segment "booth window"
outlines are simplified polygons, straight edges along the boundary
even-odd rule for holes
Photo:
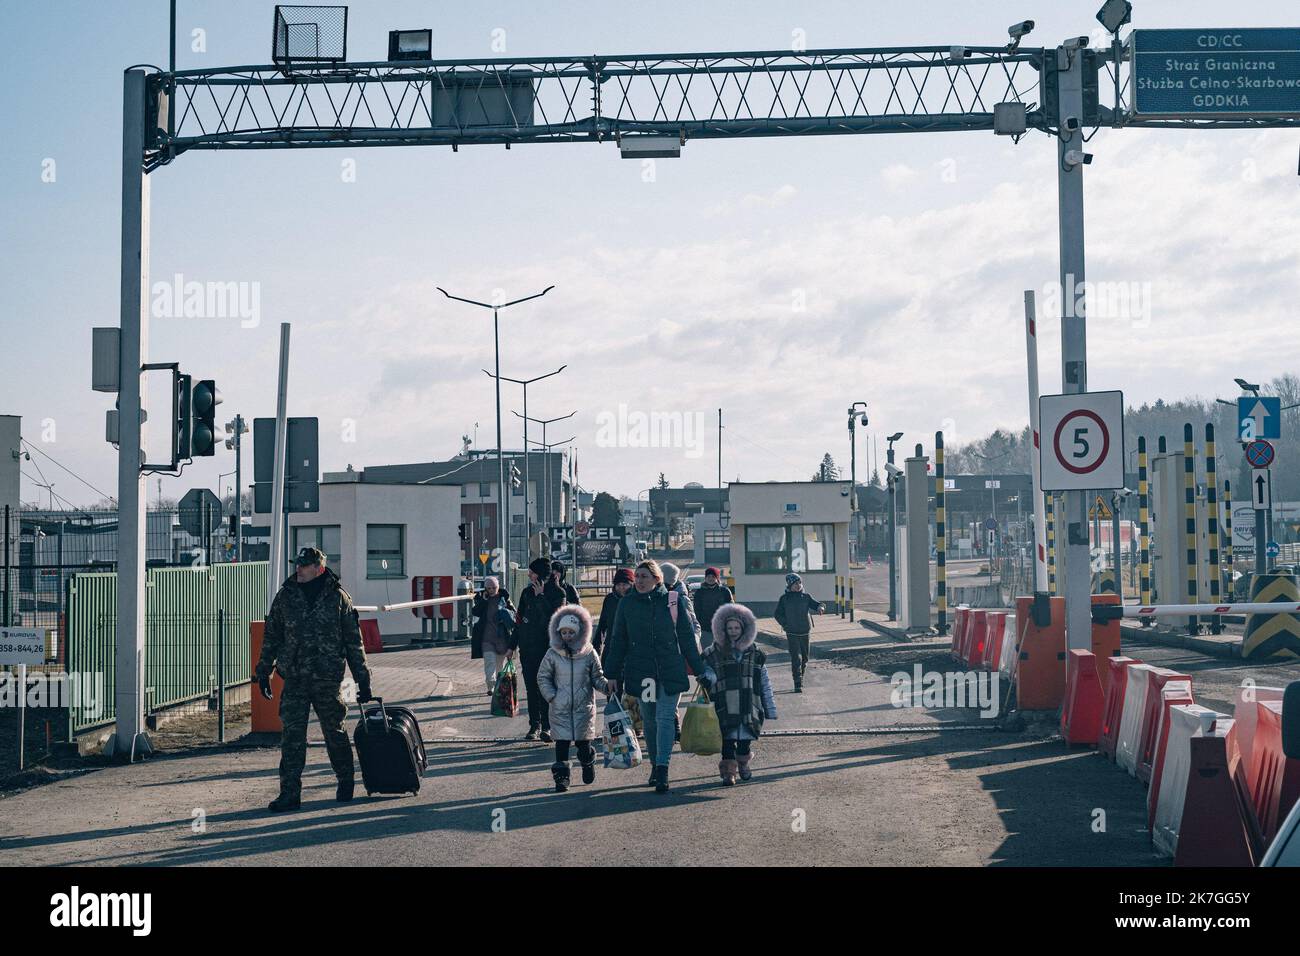
[[[294,556],[305,547],[315,547],[325,553],[328,567],[341,578],[343,574],[341,562],[341,538],[340,525],[330,526],[293,526],[292,531],[294,537],[292,552]]]
[[[373,579],[396,578],[404,578],[404,525],[367,525],[367,578]]]
[[[749,525],[745,527],[745,570],[751,574],[784,574],[790,572],[835,572],[834,527],[829,524],[805,525]]]

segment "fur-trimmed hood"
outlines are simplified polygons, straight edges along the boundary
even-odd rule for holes
[[[742,634],[732,649],[744,651],[754,644],[757,634],[757,621],[753,612],[744,605],[737,603],[728,603],[720,606],[713,616],[710,628],[715,644],[723,644],[726,640],[725,626],[729,618],[738,618],[742,624]]]
[[[581,604],[566,604],[558,608],[551,617],[548,626],[549,642],[551,648],[562,654],[571,654],[576,657],[593,651],[592,644],[593,622],[590,614]],[[579,620],[579,636],[576,647],[571,647],[564,642],[559,633],[559,621],[570,614]]]

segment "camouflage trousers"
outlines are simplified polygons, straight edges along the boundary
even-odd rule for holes
[[[301,777],[306,760],[308,727],[310,709],[314,708],[322,729],[330,762],[336,775],[342,780],[352,780],[354,776],[352,748],[343,724],[346,710],[340,691],[340,682],[303,679],[285,680],[281,695],[279,713],[283,727],[279,773],[281,794],[297,797],[301,795]]]

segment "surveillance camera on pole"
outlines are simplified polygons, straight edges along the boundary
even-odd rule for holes
[[[1093,160],[1093,154],[1077,150],[1070,150],[1065,153],[1063,160],[1067,170],[1072,170],[1081,165],[1089,165]]]
[[[1022,39],[1030,33],[1034,29],[1035,23],[1033,20],[1025,20],[1014,24],[1007,28],[1010,41],[1007,47],[1008,52],[1015,52],[1018,48]]]

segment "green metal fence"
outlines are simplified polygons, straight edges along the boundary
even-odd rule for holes
[[[245,562],[194,568],[162,568],[149,570],[147,581],[145,677],[146,703],[149,712],[180,703],[206,697],[216,689],[218,681],[218,621],[224,629],[224,682],[227,687],[249,681],[251,674],[248,634],[250,621],[263,619],[267,602],[266,562]],[[69,733],[73,734],[115,721],[114,695],[117,595],[116,573],[74,574],[67,587],[67,672],[98,683],[98,675],[103,675],[103,699],[73,700],[69,708]]]

